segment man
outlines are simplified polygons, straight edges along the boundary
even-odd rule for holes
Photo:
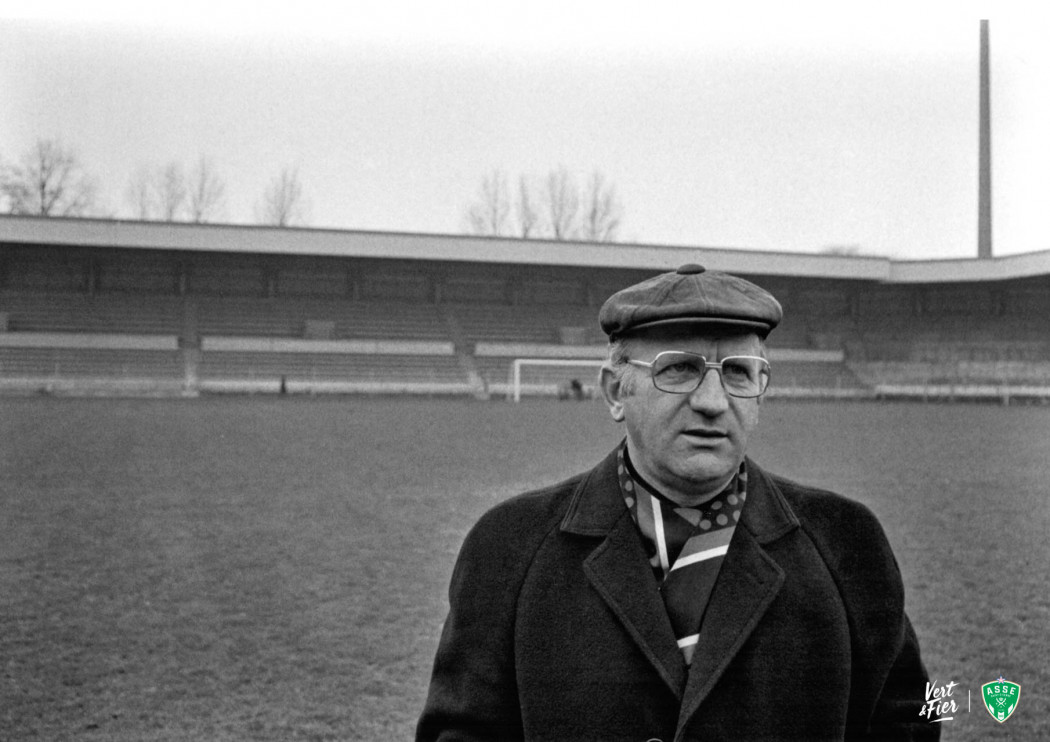
[[[939,727],[920,717],[927,677],[908,618],[897,564],[881,528],[867,507],[772,475],[744,456],[770,376],[763,340],[782,318],[782,308],[768,292],[737,277],[688,265],[615,293],[603,306],[598,320],[610,339],[609,357],[601,372],[601,387],[613,419],[625,424],[626,440],[593,470],[557,485],[506,501],[483,516],[464,543],[451,580],[449,612],[436,658],[427,702],[417,729],[417,740],[870,740],[937,739]]]

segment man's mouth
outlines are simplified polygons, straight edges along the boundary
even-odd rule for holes
[[[694,428],[685,431],[685,435],[706,440],[719,440],[728,436],[724,431],[714,429]]]

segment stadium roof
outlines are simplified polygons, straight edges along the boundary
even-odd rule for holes
[[[666,270],[688,262],[698,262],[709,268],[737,273],[864,280],[892,283],[944,283],[1003,280],[1050,275],[1050,250],[988,259],[965,259],[906,261],[867,256],[791,253],[740,249],[613,243],[565,242],[470,236],[255,226],[13,216],[0,216],[0,246],[21,245],[78,246],[257,254],[375,258],[553,266]]]

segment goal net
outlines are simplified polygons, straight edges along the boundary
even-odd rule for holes
[[[537,396],[555,396],[566,399],[588,399],[598,396],[598,384],[599,370],[604,361],[595,359],[551,359],[519,358],[513,360],[508,381],[510,398],[519,403],[524,395]]]

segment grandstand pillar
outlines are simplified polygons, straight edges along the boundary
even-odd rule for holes
[[[198,322],[198,307],[195,298],[185,298],[183,304],[183,314],[182,329],[179,342],[183,363],[184,374],[183,389],[184,394],[196,394],[198,390],[199,368],[201,355]]]
[[[199,370],[200,356],[201,352],[199,348],[185,348],[182,350],[184,366],[183,394],[195,396],[199,393]]]
[[[176,265],[176,295],[185,297],[188,292],[189,281],[188,274],[189,269],[186,261],[178,261]]]
[[[268,266],[263,269],[263,290],[265,298],[272,298],[276,296],[278,292],[278,270],[272,266]]]
[[[186,298],[183,303],[183,311],[182,326],[180,338],[180,344],[182,347],[193,348],[199,347],[200,343],[199,338],[198,316],[199,314],[197,302],[194,298]]]

